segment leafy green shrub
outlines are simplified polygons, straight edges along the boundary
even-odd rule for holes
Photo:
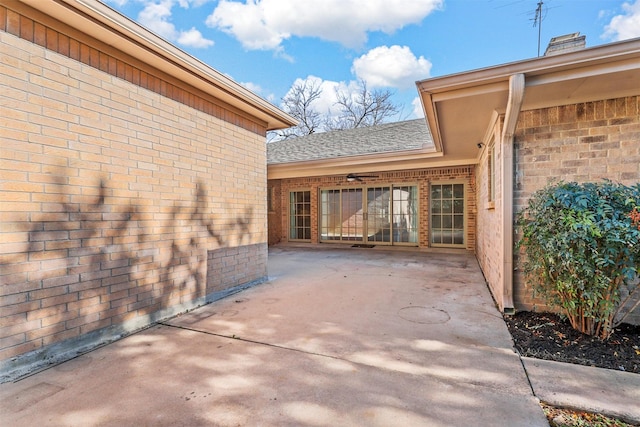
[[[541,295],[549,306],[561,308],[574,328],[584,333],[606,339],[614,328],[637,306],[638,302],[624,314],[621,310],[629,303],[633,304],[634,293],[638,290],[637,277],[640,266],[640,231],[638,213],[640,202],[640,184],[631,187],[606,181],[600,183],[561,183],[550,185],[535,193],[530,199],[527,207],[518,214],[517,222],[523,232],[517,246],[524,249],[526,256],[522,264],[526,279],[532,286],[535,293]]]

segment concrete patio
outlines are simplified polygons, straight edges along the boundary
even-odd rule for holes
[[[271,248],[269,263],[270,281],[165,322],[17,382],[0,385],[0,411],[3,425],[20,426],[47,425],[118,426],[129,425],[302,426],[462,426],[475,425],[548,426],[504,323],[491,298],[473,254],[462,252],[448,253],[395,251],[341,247],[296,248],[287,246]]]

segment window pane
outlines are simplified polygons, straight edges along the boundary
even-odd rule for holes
[[[441,199],[442,197],[442,186],[438,185],[434,185],[433,187],[432,185],[432,198],[435,199]]]
[[[462,200],[455,200],[453,201],[454,205],[454,213],[458,214],[462,214],[464,211],[464,201]]]
[[[445,185],[447,186],[442,186],[442,198],[444,199],[448,199],[452,198],[452,189],[450,185]]]
[[[417,186],[399,186],[393,188],[392,195],[393,200],[392,203],[393,219],[392,223],[393,233],[393,242],[417,243],[418,239],[417,226]]]
[[[463,234],[461,231],[456,231],[453,240],[453,244],[458,244],[460,245],[464,243]]]
[[[340,234],[340,190],[321,190],[321,213],[320,236],[322,240],[339,240]]]
[[[453,197],[459,199],[464,198],[464,185],[462,184],[455,184],[453,187]]]
[[[367,189],[367,240],[373,242],[391,242],[391,187],[373,187]]]

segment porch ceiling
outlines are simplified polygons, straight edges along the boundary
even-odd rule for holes
[[[537,58],[520,62],[421,81],[417,85],[436,147],[440,147],[445,157],[453,153],[477,153],[477,144],[483,140],[493,113],[504,114],[508,98],[508,83],[510,75],[525,74],[525,94],[521,111],[527,110],[636,95],[640,94],[640,38],[555,56]]]

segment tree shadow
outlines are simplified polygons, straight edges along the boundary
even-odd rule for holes
[[[29,340],[27,336],[35,336],[28,350],[36,350],[51,344],[137,319],[135,323],[138,327],[151,323],[166,309],[184,311],[204,302],[207,295],[207,274],[217,274],[206,267],[208,251],[229,246],[232,242],[239,245],[251,243],[251,225],[254,220],[254,209],[250,205],[226,222],[215,221],[204,182],[199,180],[190,192],[193,198],[172,202],[166,215],[156,212],[164,207],[141,199],[118,197],[117,186],[111,187],[104,176],[93,184],[75,188],[69,184],[68,174],[58,173],[53,185],[55,197],[42,212],[28,212],[25,220],[14,224],[16,230],[24,232],[23,244],[17,243],[0,255],[0,279],[3,308],[14,317],[6,321],[11,327],[4,330],[3,346],[0,350],[0,361],[5,354],[20,353],[10,348]],[[41,331],[45,326],[52,332]],[[33,320],[45,319],[44,323]]]

